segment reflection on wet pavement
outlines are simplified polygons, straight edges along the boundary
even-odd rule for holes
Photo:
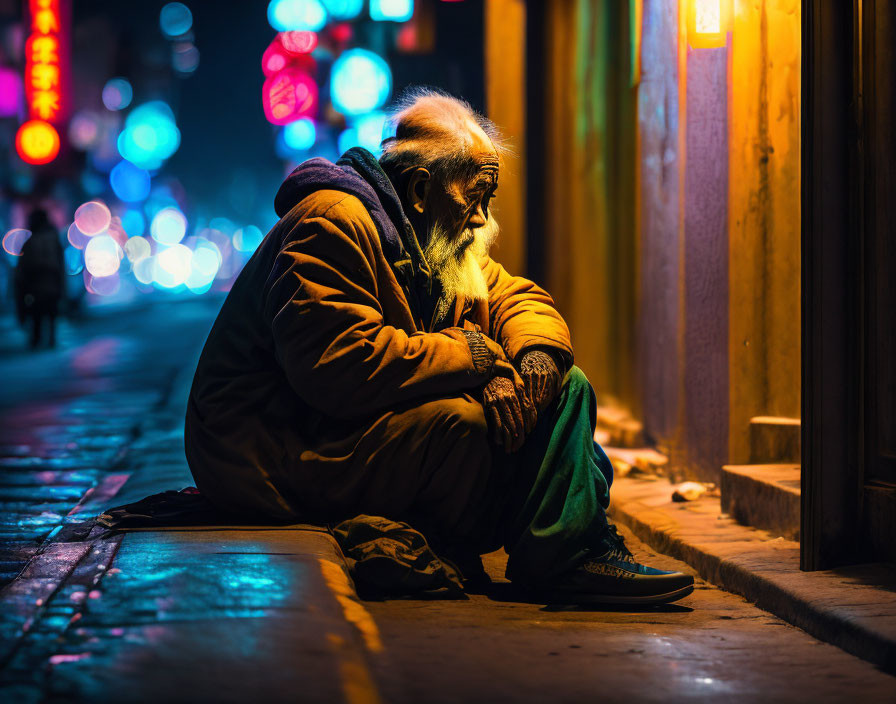
[[[160,304],[142,309],[119,311],[60,326],[60,348],[30,354],[7,343],[0,354],[5,389],[0,400],[0,586],[11,581],[51,535],[67,524],[81,523],[87,516],[73,511],[83,497],[118,470],[147,412],[163,401],[176,374],[197,354],[215,311],[216,301]]]

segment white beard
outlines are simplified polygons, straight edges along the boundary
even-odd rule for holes
[[[485,225],[479,228],[463,230],[459,238],[450,238],[447,231],[438,223],[433,226],[424,255],[434,274],[438,276],[442,284],[442,294],[437,305],[436,320],[441,319],[448,311],[456,297],[471,301],[488,300],[488,287],[480,266],[479,259],[487,254],[497,237],[499,230],[497,222],[490,216]],[[468,241],[473,240],[459,249],[460,244]]]

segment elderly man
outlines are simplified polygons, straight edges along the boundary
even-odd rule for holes
[[[682,598],[693,590],[692,577],[638,565],[605,515],[613,469],[593,439],[596,403],[591,385],[574,363],[569,331],[548,294],[529,280],[508,274],[488,253],[498,231],[489,207],[498,185],[501,148],[495,127],[460,100],[428,90],[407,97],[394,116],[395,136],[384,141],[380,161],[361,148],[350,149],[335,165],[318,157],[302,164],[285,180],[274,201],[279,220],[241,273],[223,306],[201,356],[189,400],[186,428],[187,457],[200,491],[220,508],[275,519],[331,523],[365,513],[410,523],[442,554],[477,556],[504,546],[508,553],[507,578],[541,596],[581,602],[658,603]]]

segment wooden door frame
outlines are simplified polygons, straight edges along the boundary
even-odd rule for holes
[[[862,262],[863,232],[862,220],[863,160],[861,136],[861,71],[860,0],[848,3],[823,0],[802,0],[802,158],[801,162],[802,216],[802,472],[801,569],[810,570],[825,569],[858,560],[863,488],[863,415],[864,339]]]

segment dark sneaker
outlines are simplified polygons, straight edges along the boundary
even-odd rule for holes
[[[635,604],[646,605],[672,602],[691,594],[694,588],[694,578],[681,572],[660,570],[637,563],[614,526],[610,526],[604,540],[607,552],[597,557],[591,557],[575,568],[553,580],[546,591],[549,600],[566,603],[587,604]]]

